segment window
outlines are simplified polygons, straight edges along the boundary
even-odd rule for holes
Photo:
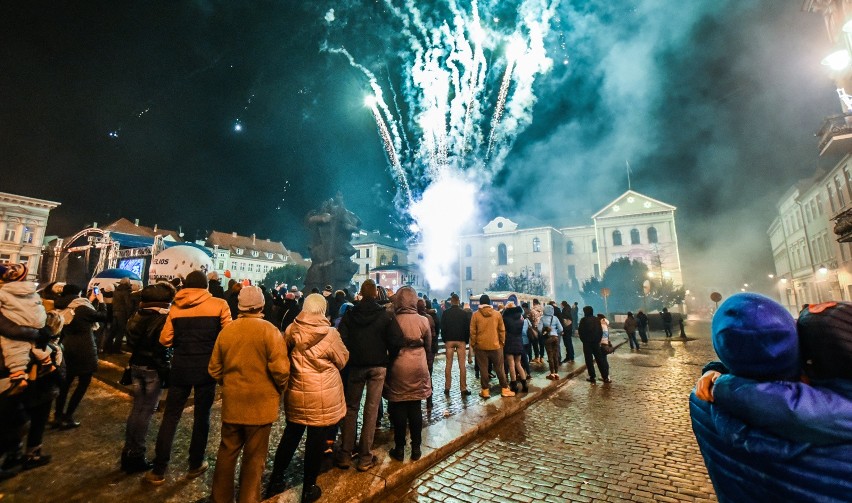
[[[836,208],[834,196],[834,190],[831,184],[832,183],[830,183],[826,185],[826,187],[828,195],[828,200],[830,207],[832,213],[837,212]]]
[[[647,231],[648,237],[648,242],[653,244],[654,243],[658,243],[658,236],[657,231],[655,227],[649,227]]]
[[[242,255],[244,252],[245,251],[241,248],[235,248],[235,253],[238,255]]]
[[[418,260],[423,260],[424,258],[424,257],[423,253],[417,253],[419,254],[417,256]]]
[[[472,280],[472,267],[468,266],[466,267],[465,268],[465,280]]]
[[[822,215],[824,211],[823,209],[823,205],[821,196],[818,193],[815,198],[815,202],[817,211],[819,215]]]
[[[224,261],[220,261],[219,260],[217,269],[220,270],[224,270]]]
[[[394,265],[398,265],[398,256],[397,254],[393,254],[391,260],[391,264]]]
[[[356,258],[361,258],[361,251],[360,249],[356,249]]]
[[[816,260],[823,260],[823,258],[818,252],[818,250],[815,239],[811,239],[810,244],[812,254],[815,256]]]
[[[472,255],[472,248],[470,244],[467,245],[466,244],[464,249],[465,257],[471,257]]]
[[[541,242],[539,238],[535,237],[532,242],[533,246],[533,252],[540,252],[541,250]]]
[[[11,261],[11,255],[9,254],[0,254],[0,263],[7,263]]]
[[[541,276],[542,270],[542,264],[540,263],[534,263],[534,267],[535,275],[537,276]]]
[[[619,230],[615,230],[612,234],[613,246],[622,246],[622,235],[620,231]]]
[[[379,264],[382,266],[387,265],[387,258],[384,254],[380,256]]]
[[[573,241],[568,240],[566,244],[566,252],[569,256],[574,254],[574,245]]]
[[[631,245],[637,245],[641,243],[640,238],[640,234],[639,230],[634,228],[630,232]]]
[[[266,258],[270,260],[273,258],[273,253],[267,252],[266,251],[265,256]]]
[[[370,273],[370,266],[368,262],[366,265],[365,263],[365,275],[369,275]]]
[[[254,268],[253,269],[254,265],[253,263],[248,263],[248,269],[247,267],[248,272],[253,272]]]
[[[592,251],[592,253],[596,253],[597,251],[597,244],[596,239],[592,239],[591,245]]]
[[[571,280],[575,280],[576,278],[576,266],[572,265],[568,265],[568,276]]]
[[[4,237],[5,242],[6,241],[10,241],[14,242],[16,237],[16,233],[14,229],[6,229]]]
[[[843,188],[844,184],[840,176],[836,176],[835,179],[836,188],[839,207],[842,208],[845,206],[845,201]]]
[[[34,239],[34,234],[32,230],[28,227],[24,227],[23,232],[23,243],[26,244],[32,244]]]
[[[257,250],[253,250],[252,249],[251,254],[253,257],[257,257],[259,256],[259,252]]]
[[[599,277],[600,272],[599,268],[599,264],[595,263],[597,264],[594,264],[594,277]]]
[[[240,264],[240,271],[245,271],[245,266],[246,264],[242,262]]]
[[[498,265],[508,265],[507,248],[504,243],[500,243],[497,248],[498,258]]]
[[[365,249],[366,257],[366,258],[370,258],[370,249]]]
[[[30,257],[28,256],[19,256],[18,260],[18,264],[19,263],[29,266],[29,261]]]

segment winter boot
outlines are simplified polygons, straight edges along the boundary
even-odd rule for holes
[[[522,392],[526,393],[529,391],[528,386],[528,382],[525,378],[524,380],[521,380]]]
[[[517,392],[518,390],[518,382],[516,381],[512,381],[511,380],[509,389],[513,392]]]

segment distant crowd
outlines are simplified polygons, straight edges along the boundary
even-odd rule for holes
[[[217,384],[221,386],[222,423],[211,497],[212,502],[234,501],[237,460],[242,454],[238,501],[259,501],[271,430],[283,407],[286,422],[265,493],[267,497],[285,490],[285,473],[303,436],[305,440],[302,501],[316,501],[323,494],[317,482],[323,459],[330,456],[336,468],[366,471],[379,462],[372,452],[374,433],[386,406],[395,444],[388,454],[398,461],[421,458],[422,406],[432,408],[432,371],[441,338],[447,359],[443,393],[449,395],[454,385],[467,398],[467,365],[473,362],[481,399],[490,399],[492,378],[498,380],[501,398],[527,392],[532,365],[547,366],[548,379],[557,380],[561,364],[574,364],[572,337],[577,329],[591,383],[597,380],[595,365],[604,383],[609,383],[609,320],[568,301],[494,306],[487,295],[481,295],[475,312],[454,293],[443,302],[419,296],[410,286],[391,293],[367,279],[355,295],[328,286],[304,296],[297,288],[244,286],[232,280],[225,290],[216,274],[195,271],[177,281],[153,283],[140,289],[124,278],[106,292],[53,282],[38,290],[20,263],[0,266],[0,330],[3,359],[0,363],[0,452],[3,458],[0,480],[51,462],[42,444],[47,426],[69,431],[80,426],[75,414],[98,367],[99,353],[118,353],[127,347],[132,355],[121,382],[132,387],[133,399],[119,464],[127,474],[144,472],[144,481],[155,486],[165,483],[179,421],[189,397],[193,395],[193,424],[185,477],[198,477],[210,468],[205,457]],[[624,322],[633,349],[641,349],[635,333],[647,344],[647,318],[641,311]],[[165,404],[152,459],[147,458],[147,436],[152,417],[166,388]],[[457,382],[451,376],[457,361]]]

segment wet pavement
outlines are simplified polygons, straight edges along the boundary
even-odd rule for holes
[[[678,338],[667,341],[654,332],[648,347],[634,353],[625,344],[609,357],[613,383],[593,385],[585,381],[585,374],[573,379],[556,392],[509,419],[422,474],[388,499],[401,502],[462,501],[526,502],[621,501],[710,502],[716,499],[691,428],[688,407],[688,395],[704,364],[715,357],[709,338],[709,324],[689,323],[686,331],[692,335],[686,343]]]
[[[595,492],[587,487],[600,487],[596,480],[625,479],[605,495],[618,494],[669,501],[653,484],[668,483],[712,500],[712,490],[689,426],[686,397],[702,365],[714,356],[706,332],[694,341],[665,343],[655,333],[645,355],[632,355],[625,344],[610,358],[615,384],[591,386],[580,378],[555,383],[545,379],[546,367],[534,364],[530,393],[503,399],[493,378],[491,400],[476,397],[480,384],[468,365],[468,387],[474,395],[462,398],[457,382],[459,369],[454,369],[450,396],[444,396],[444,355],[436,359],[434,377],[434,408],[424,411],[423,459],[399,463],[386,455],[393,442],[386,414],[375,438],[374,451],[380,462],[368,471],[330,469],[317,480],[324,492],[322,501],[348,501],[493,500],[532,501],[528,495],[544,495],[555,501],[589,501],[580,497]],[[126,357],[111,355],[98,372],[110,385],[95,379],[76,416],[83,426],[72,431],[48,431],[44,449],[55,457],[52,463],[0,483],[0,502],[98,502],[102,501],[203,502],[209,494],[220,430],[220,402],[213,406],[207,456],[212,468],[198,479],[185,480],[187,450],[191,429],[191,406],[183,412],[165,485],[156,488],[142,482],[142,475],[125,476],[117,467],[131,400],[115,382]],[[302,452],[300,448],[286,474],[288,490],[268,501],[297,501],[301,492]],[[274,425],[267,462],[267,477],[283,426],[283,417]],[[491,475],[458,496],[454,488],[463,479],[474,482],[478,473]],[[583,370],[580,360],[561,366],[560,375],[564,378]],[[150,456],[161,416],[156,413],[149,434]],[[580,340],[573,339],[579,356]],[[628,425],[637,426],[631,437]]]

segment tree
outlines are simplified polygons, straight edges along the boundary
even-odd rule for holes
[[[295,285],[300,286],[304,284],[307,268],[304,266],[296,264],[287,264],[283,266],[271,269],[261,283],[268,288],[274,288],[276,284],[286,284],[289,286]]]
[[[545,296],[548,294],[548,283],[546,278],[536,274],[529,274],[509,275],[505,273],[501,273],[488,285],[488,290],[493,291],[510,291],[532,295]]]
[[[626,258],[621,258],[612,262],[605,271],[602,279],[592,278],[584,282],[581,294],[585,302],[597,311],[602,311],[604,307],[604,299],[600,292],[603,287],[609,288],[610,292],[606,304],[610,312],[618,312],[635,311],[641,308],[648,310],[657,310],[681,303],[685,295],[683,287],[674,287],[672,280],[665,280],[661,283],[657,280],[649,281],[650,292],[645,293],[644,285],[650,269],[643,262]]]

